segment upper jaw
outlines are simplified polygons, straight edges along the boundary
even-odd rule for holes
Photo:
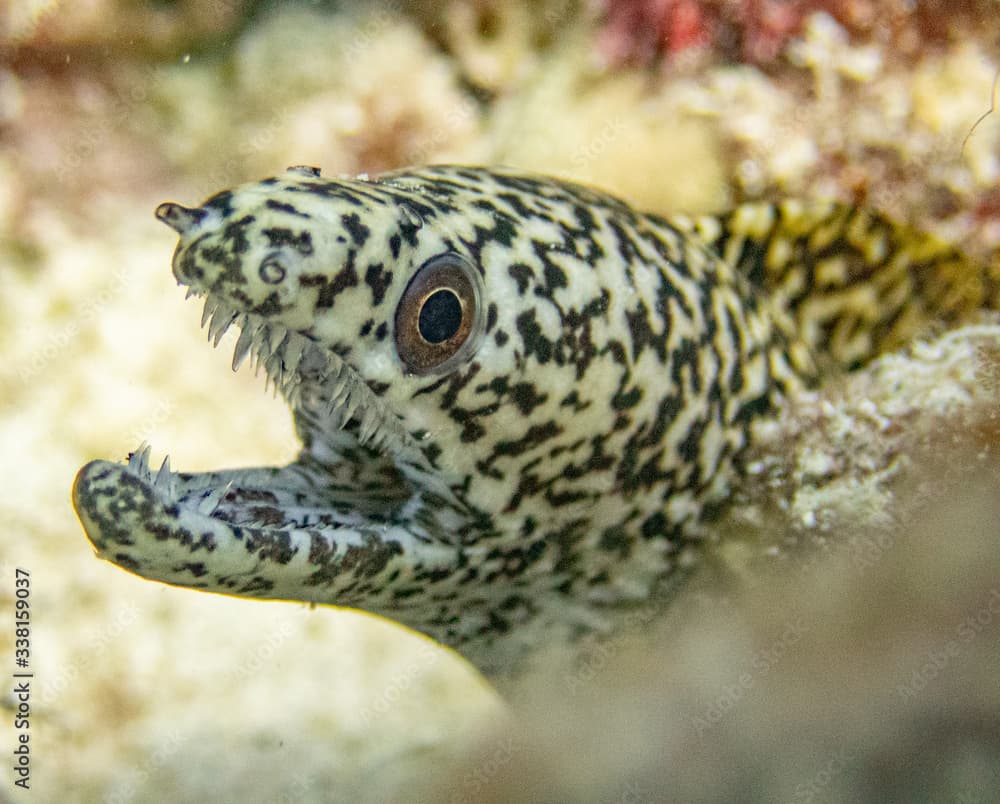
[[[303,418],[328,431],[349,427],[360,446],[367,446],[396,455],[411,457],[420,452],[418,445],[402,423],[370,389],[353,368],[337,355],[301,334],[257,313],[242,311],[210,292],[206,296],[201,325],[208,328],[208,340],[216,347],[231,325],[236,324],[240,332],[234,349],[232,368],[236,371],[249,357],[258,370],[263,367],[266,375],[265,386],[272,384],[285,398],[292,409]],[[189,288],[188,296],[201,294]]]

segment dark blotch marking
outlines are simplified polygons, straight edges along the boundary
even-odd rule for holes
[[[531,426],[526,434],[520,439],[498,442],[494,449],[494,456],[519,456],[530,449],[543,443],[547,440],[560,434],[563,430],[555,421],[551,420],[543,424]]]
[[[267,237],[271,248],[290,247],[295,249],[304,256],[310,256],[314,251],[310,231],[302,230],[298,235],[294,234],[291,229],[276,227],[265,229],[261,232]]]
[[[646,519],[643,523],[640,530],[643,538],[648,540],[665,536],[668,534],[669,526],[666,516],[661,512],[656,512]]]
[[[510,388],[510,395],[522,414],[526,416],[531,414],[535,408],[545,402],[548,398],[547,394],[538,394],[533,384],[529,383],[520,383]]]
[[[516,325],[525,347],[525,356],[534,355],[540,364],[545,364],[552,358],[553,348],[553,343],[543,335],[536,319],[536,311],[532,309],[518,316],[516,320]]]
[[[285,531],[267,531],[254,528],[242,529],[246,535],[246,548],[248,552],[256,554],[261,560],[286,565],[296,555],[297,550],[292,547],[290,534]]]
[[[246,231],[256,220],[253,215],[246,215],[240,219],[232,222],[227,225],[223,231],[223,238],[228,241],[231,252],[233,255],[244,253],[250,249],[250,242],[246,235]]]
[[[320,290],[316,304],[316,309],[327,309],[333,306],[337,295],[347,288],[359,285],[359,280],[354,263],[354,250],[348,253],[347,263],[331,280],[322,274],[303,274],[299,279],[300,285],[304,287],[319,286]]]
[[[270,198],[266,202],[266,207],[269,209],[282,212],[306,219],[310,219],[312,217],[308,214],[297,210],[293,205]]]
[[[356,213],[341,215],[341,221],[354,243],[359,247],[363,246],[370,234],[370,228],[362,223],[360,216]]]
[[[524,295],[534,276],[531,268],[523,263],[513,263],[508,268],[508,274],[516,281],[519,295]]]
[[[383,265],[381,263],[369,265],[365,273],[365,281],[372,291],[372,305],[377,306],[381,304],[384,299],[386,291],[390,285],[392,280],[392,272],[383,270]]]
[[[602,532],[598,545],[599,549],[609,552],[617,553],[619,559],[623,560],[628,557],[631,550],[631,541],[624,530],[619,526],[614,526]]]
[[[229,215],[233,212],[233,207],[232,203],[233,195],[232,191],[224,191],[213,196],[203,204],[203,208],[209,208],[220,211],[224,217]]]

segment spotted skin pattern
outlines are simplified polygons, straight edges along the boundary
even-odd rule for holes
[[[135,573],[170,584],[249,597],[291,599],[359,608],[389,617],[457,648],[488,674],[510,671],[537,645],[613,629],[629,609],[678,579],[706,544],[705,523],[727,496],[754,421],[775,412],[784,395],[815,380],[818,366],[852,366],[907,339],[933,319],[957,320],[976,307],[997,304],[995,285],[953,249],[849,207],[819,204],[749,205],[719,217],[665,219],[637,212],[619,199],[585,187],[503,169],[439,166],[333,181],[306,167],[217,194],[197,209],[164,203],[156,214],[181,234],[172,265],[177,281],[206,299],[205,320],[214,343],[232,323],[240,329],[233,366],[251,356],[289,401],[304,448],[290,466],[191,474],[149,470],[147,446],[123,464],[95,461],[80,469],[73,502],[98,555]],[[439,269],[466,277],[460,305],[447,297],[437,327],[445,336],[458,325],[447,318],[459,307],[469,333],[457,347],[423,341],[412,305],[417,276],[433,284]],[[432,354],[429,366],[409,357],[411,347]]]

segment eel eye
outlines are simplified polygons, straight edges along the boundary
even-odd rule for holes
[[[474,351],[482,331],[482,281],[476,268],[459,254],[447,253],[430,259],[416,273],[405,290],[395,313],[395,339],[397,352],[408,371],[418,375],[444,372],[469,357]]]
[[[262,261],[259,268],[259,275],[262,281],[269,284],[278,284],[282,282],[286,275],[286,270],[280,259],[276,255],[271,255]]]

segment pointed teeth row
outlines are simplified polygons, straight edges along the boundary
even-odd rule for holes
[[[338,429],[343,429],[356,414],[361,411],[357,434],[359,445],[370,443],[377,445],[385,434],[382,427],[383,421],[375,407],[365,407],[366,402],[372,402],[366,399],[368,389],[342,364],[334,381],[337,385],[326,402],[325,415],[335,419]]]
[[[216,308],[211,317],[208,329],[208,339],[214,346],[218,346],[221,339],[230,326],[237,320],[239,314],[231,308],[223,304],[219,304]]]
[[[209,492],[198,504],[197,509],[198,513],[205,516],[211,516],[215,511],[232,486],[232,482],[228,482],[225,487],[217,487]]]
[[[217,297],[207,296],[202,316],[202,327],[208,326],[208,340],[217,346],[228,329],[235,323],[240,331],[233,353],[232,368],[236,372],[250,358],[257,372],[263,367],[266,373],[266,386],[272,385],[290,400],[300,379],[297,370],[310,344],[309,340],[299,334],[267,321],[257,314],[238,312]]]
[[[343,362],[331,356],[326,356],[326,364],[317,365],[312,343],[306,337],[267,320],[255,313],[240,313],[216,297],[207,296],[202,317],[202,326],[208,325],[208,338],[216,347],[231,324],[236,323],[240,331],[233,353],[232,368],[236,372],[249,358],[257,373],[262,367],[265,372],[265,388],[273,386],[275,393],[280,392],[294,409],[303,403],[303,384],[300,369],[308,354],[309,378],[330,389],[329,395],[320,390],[321,396],[312,398],[324,409],[326,417],[334,419],[340,430],[360,411],[358,434],[359,443],[377,446],[386,441],[391,431],[402,437],[404,433],[391,422],[386,422],[368,388]],[[315,387],[311,380],[307,386]]]
[[[177,497],[177,483],[175,475],[171,472],[169,459],[169,455],[166,455],[153,481],[153,486],[161,491],[165,491],[172,500]]]
[[[251,350],[256,332],[261,325],[251,322],[249,315],[244,315],[240,325],[241,332],[234,351],[232,366],[233,371],[237,371],[245,361]]]
[[[286,341],[283,356],[285,371],[290,374],[294,374],[306,349],[308,343],[305,338],[299,337],[294,338],[288,337]]]
[[[200,325],[203,329],[207,322],[215,315],[222,303],[216,298],[209,295],[210,296],[206,296],[201,319]]]
[[[363,445],[372,440],[373,436],[377,433],[379,426],[378,416],[373,411],[369,410],[364,413],[359,430],[359,437],[358,435],[359,444]]]
[[[297,370],[310,343],[304,336],[265,321],[255,314],[248,313],[236,316],[241,332],[234,350],[232,365],[235,372],[250,356],[256,372],[263,368],[265,372],[265,387],[274,386],[275,392],[280,391],[292,404],[292,396],[300,382]]]
[[[261,322],[255,328],[255,334],[252,341],[251,348],[258,360],[258,364],[269,355],[271,351],[270,346],[271,328],[267,323]]]
[[[167,455],[162,463],[160,468],[157,473],[153,483],[154,487],[161,488],[166,486],[171,476],[169,460],[169,455]]]
[[[152,484],[154,488],[162,492],[166,492],[169,497],[174,498],[176,494],[176,478],[170,469],[169,456],[165,457],[158,471],[154,475],[149,466],[149,459],[152,447],[144,440],[141,445],[129,456],[127,465],[130,471],[145,482]]]
[[[216,347],[228,328],[241,316],[238,312],[220,300],[211,296],[207,296],[205,302],[201,319],[202,329],[208,324],[208,339]]]

